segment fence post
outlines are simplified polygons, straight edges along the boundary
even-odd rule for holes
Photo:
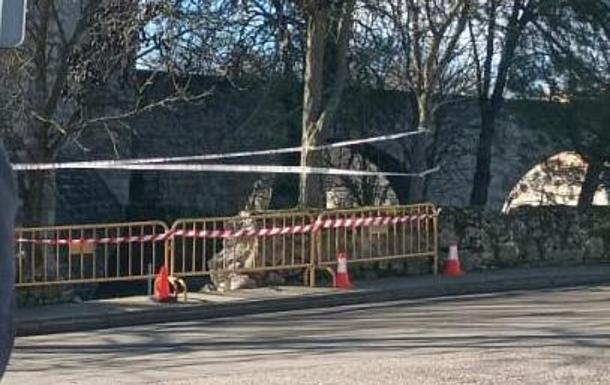
[[[437,211],[435,206],[432,206],[433,226],[434,247],[434,251],[433,264],[434,262],[433,271],[433,275],[438,275],[439,262],[438,261],[438,220],[440,212],[440,209]]]
[[[315,230],[312,234],[311,238],[310,253],[309,281],[309,286],[313,288],[316,284],[316,269],[317,267],[316,256],[317,238],[319,231]],[[310,220],[314,217],[310,215]],[[314,227],[315,229],[315,222],[313,222]]]
[[[164,265],[170,276],[174,276],[174,269],[173,256],[174,252],[173,247],[173,243],[171,237],[169,237],[165,240],[164,247]]]
[[[152,296],[153,292],[152,291],[152,280],[153,272],[152,264],[149,263],[148,265],[148,269],[147,288],[147,292],[149,296]]]

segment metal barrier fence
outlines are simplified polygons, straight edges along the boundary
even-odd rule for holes
[[[425,257],[432,258],[433,272],[437,273],[437,212],[433,204],[304,212],[292,211],[277,211],[232,217],[188,219],[177,220],[171,228],[159,221],[89,225],[60,226],[16,229],[17,271],[16,287],[140,280],[151,277],[147,268],[152,265],[154,275],[162,265],[167,267],[171,275],[182,277],[204,276],[216,274],[298,270],[304,270],[310,284],[315,285],[315,269],[326,269],[332,274],[338,252],[348,253],[348,263],[368,262]]]
[[[176,221],[172,227],[171,263],[170,272],[178,276],[187,276],[208,275],[212,272],[226,271],[239,272],[252,272],[276,270],[310,269],[313,262],[313,243],[314,217],[306,213],[298,212],[274,212],[267,214],[258,214],[250,216],[216,218],[184,219]]]
[[[16,286],[21,287],[63,284],[92,283],[137,280],[149,278],[149,264],[156,271],[163,263],[167,264],[166,239],[168,235],[167,227],[162,221],[91,225],[60,226],[16,229]]]
[[[437,211],[432,203],[408,206],[366,208],[332,211],[323,213],[319,218],[320,228],[317,235],[317,256],[316,265],[320,267],[335,265],[337,254],[343,252],[348,254],[348,263],[372,262],[423,257],[432,258],[433,271],[436,275],[438,266],[437,255]]]

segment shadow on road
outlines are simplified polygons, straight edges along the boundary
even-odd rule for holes
[[[181,366],[234,362],[249,362],[276,357],[297,359],[304,356],[365,352],[373,356],[377,353],[411,351],[415,354],[433,355],[443,352],[468,349],[497,350],[553,347],[560,353],[563,348],[578,347],[606,349],[610,347],[609,317],[610,309],[604,296],[588,295],[587,289],[554,290],[550,296],[545,292],[529,293],[505,293],[485,296],[399,302],[251,316],[238,319],[220,319],[174,324],[157,325],[73,334],[19,339],[15,351],[21,360],[37,360],[37,356],[45,359],[37,362],[36,370],[59,369],[58,365],[67,370],[90,364],[106,367],[124,367],[128,361],[153,360],[159,369]],[[179,356],[181,360],[164,360],[168,356]],[[17,367],[11,370],[17,372],[21,370]]]

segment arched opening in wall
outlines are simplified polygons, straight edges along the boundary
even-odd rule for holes
[[[341,208],[375,206],[394,205],[398,204],[398,199],[390,180],[383,176],[365,176],[361,177],[345,176],[333,176],[325,179],[324,188],[326,195],[327,208]],[[378,172],[376,171],[384,171],[378,164],[384,162],[379,158],[375,163],[375,156],[361,151],[355,151],[349,148],[340,148],[325,153],[325,166],[344,169]],[[377,149],[379,157],[385,156]]]
[[[401,177],[367,176],[363,177],[345,176],[324,176],[324,191],[327,208],[342,208],[372,206],[394,205],[399,204],[402,193],[403,201],[408,192],[405,189],[407,178]],[[262,176],[255,180],[245,201],[244,211],[262,211],[270,209],[292,209],[296,203],[298,192],[298,175],[292,175],[288,180],[284,174],[271,174]],[[403,169],[399,160],[381,149],[371,145],[362,145],[355,148],[339,148],[323,152],[323,167],[377,172]],[[298,165],[298,163],[292,163],[278,162],[284,165]],[[278,194],[282,195],[281,199],[277,199]],[[290,182],[290,189],[285,185]]]
[[[582,156],[575,152],[567,151],[553,155],[529,170],[513,188],[505,202],[502,211],[506,213],[512,209],[521,206],[549,206],[554,205],[577,206],[584,180],[589,166]],[[593,205],[608,205],[608,195],[604,183],[600,183],[594,196]]]

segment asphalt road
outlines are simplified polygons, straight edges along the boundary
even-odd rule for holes
[[[388,384],[610,384],[610,287],[586,288],[507,293],[431,300],[407,301],[242,317],[238,319],[226,319],[136,327],[83,333],[62,334],[18,339],[4,384],[169,384],[260,385],[313,384],[317,385]]]

